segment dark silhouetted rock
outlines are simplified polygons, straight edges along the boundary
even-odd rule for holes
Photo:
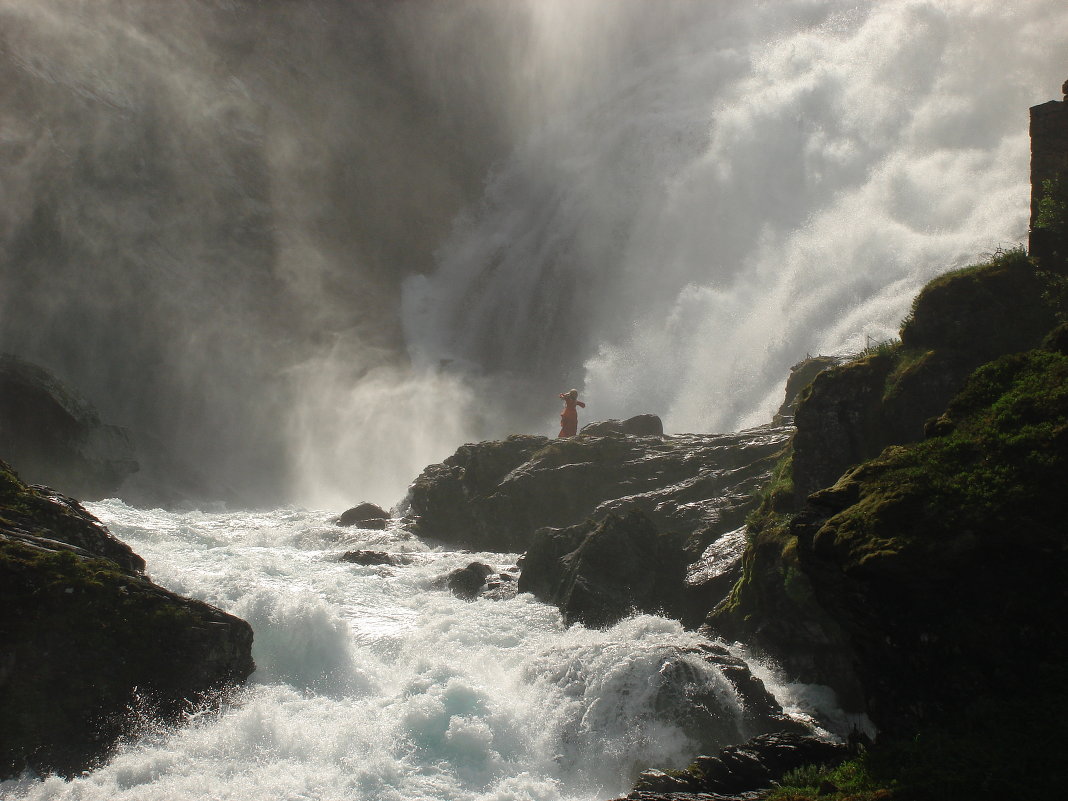
[[[336,521],[337,525],[346,527],[351,526],[367,529],[380,530],[385,528],[389,519],[389,513],[373,503],[365,502],[344,512]]]
[[[715,756],[699,756],[686,771],[669,774],[656,770],[642,772],[633,791],[626,796],[627,801],[687,801],[691,799],[727,799],[769,788],[789,771],[808,765],[835,766],[849,757],[849,749],[843,744],[826,741],[813,736],[789,732],[778,732],[756,736],[740,745],[724,748]]]
[[[662,438],[582,435],[564,439],[528,436],[465,445],[441,464],[428,466],[409,488],[409,524],[416,535],[479,551],[522,552],[529,547],[535,531],[543,527],[563,528],[640,508],[660,530],[677,532],[693,539],[687,548],[695,559],[711,541],[741,525],[753,505],[754,493],[768,478],[772,464],[791,434],[790,429],[767,427],[728,435],[670,435]]]
[[[594,436],[663,436],[664,432],[662,421],[657,415],[649,414],[642,414],[623,420],[612,419],[608,420],[591,422],[581,429],[580,434]]]
[[[0,356],[0,451],[28,482],[45,484],[85,499],[97,499],[114,496],[125,478],[139,469],[129,434],[125,429],[102,423],[96,410],[73,390],[44,369],[7,353]]]
[[[466,567],[457,569],[449,573],[445,580],[445,585],[454,595],[466,599],[476,598],[485,585],[487,577],[495,572],[493,568],[483,563],[473,562]]]
[[[94,766],[135,723],[131,708],[176,722],[194,703],[217,704],[220,691],[245,680],[254,669],[251,654],[253,634],[247,623],[202,602],[183,598],[152,583],[142,575],[144,563],[72,499],[23,484],[5,464],[0,463],[0,650],[0,708],[4,709],[3,736],[0,740],[0,778],[16,776],[24,770],[70,776]]]
[[[830,356],[816,356],[807,358],[792,367],[786,384],[784,400],[773,419],[773,425],[783,425],[792,422],[797,401],[802,391],[809,386],[818,374],[841,363],[841,358]]]
[[[580,622],[593,627],[609,626],[635,611],[682,616],[683,580],[688,561],[679,536],[661,534],[644,513],[635,509],[623,518],[611,513],[598,523],[588,522],[563,530],[542,529],[537,532],[526,554],[520,562],[521,574],[518,588],[559,607],[566,623]]]
[[[407,556],[371,550],[357,550],[347,552],[341,555],[340,560],[346,562],[367,566],[386,565],[396,566],[409,564],[410,560]]]

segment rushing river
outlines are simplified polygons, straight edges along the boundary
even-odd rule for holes
[[[700,748],[679,707],[694,692],[717,694],[722,702],[721,737],[739,742],[747,736],[731,685],[701,659],[680,655],[680,648],[700,641],[673,621],[649,616],[633,617],[605,631],[563,626],[557,610],[523,594],[507,600],[462,601],[434,580],[477,559],[499,567],[515,565],[517,554],[466,553],[433,548],[402,530],[372,531],[338,528],[326,513],[287,509],[265,512],[149,512],[108,500],[87,507],[146,559],[150,576],[160,585],[209,602],[252,623],[257,670],[248,684],[220,713],[195,714],[185,725],[169,729],[146,720],[140,736],[124,745],[108,764],[73,781],[25,779],[0,785],[3,797],[19,799],[125,799],[360,800],[392,801],[604,799],[628,792],[638,769],[685,765]],[[359,547],[407,555],[408,565],[367,567],[338,561],[339,554]],[[689,670],[664,669],[682,658]]]

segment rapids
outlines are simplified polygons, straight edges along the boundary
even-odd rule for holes
[[[746,738],[732,686],[704,661],[685,658],[687,671],[664,669],[680,648],[700,640],[674,622],[651,616],[636,616],[604,631],[562,626],[557,610],[523,595],[506,601],[463,601],[434,586],[434,578],[477,559],[499,566],[514,564],[516,554],[475,554],[432,548],[399,529],[374,532],[338,528],[325,513],[288,509],[265,512],[170,512],[138,510],[112,500],[87,507],[147,560],[149,576],[165,587],[212,603],[252,623],[257,670],[247,686],[218,713],[193,714],[184,726],[171,729],[145,719],[139,736],[124,744],[106,765],[71,782],[27,777],[0,785],[3,798],[164,801],[185,799],[447,801],[511,801],[597,800],[625,793],[639,768],[683,766],[696,754],[698,732],[678,723],[687,696],[709,689],[721,701],[721,719],[711,722],[723,745]],[[340,552],[367,547],[409,556],[408,566],[367,567],[336,561]],[[771,685],[801,716],[790,687]]]

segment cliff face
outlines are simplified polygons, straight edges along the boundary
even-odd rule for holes
[[[1068,508],[1063,489],[1068,478],[1068,359],[1049,286],[1052,279],[1017,250],[984,264],[935,279],[917,298],[900,340],[819,375],[798,403],[792,459],[784,463],[793,479],[773,489],[750,525],[742,577],[729,598],[708,617],[710,631],[746,641],[777,658],[792,676],[835,688],[845,709],[868,713],[882,730],[904,734],[923,726],[964,720],[983,698],[1003,697],[1037,705],[1054,697],[1065,678],[1066,558],[1064,522]]]
[[[136,723],[134,711],[153,713],[171,719],[198,703],[211,703],[215,694],[246,679],[254,669],[251,656],[252,632],[248,624],[204,603],[180,597],[152,583],[143,574],[144,562],[74,501],[44,488],[24,485],[7,465],[0,461],[0,656],[0,777],[15,776],[28,767],[38,773],[76,774],[105,757],[114,743]]]
[[[879,346],[860,358],[820,373],[800,396],[794,419],[797,430],[793,443],[792,478],[798,500],[835,482],[845,470],[877,455],[888,445],[922,441],[926,422],[939,415],[975,368],[1001,355],[1037,347],[1056,322],[1055,310],[1049,301],[1050,279],[1018,249],[1000,254],[986,264],[949,273],[931,281],[915,299],[909,318],[903,323],[900,342]]]

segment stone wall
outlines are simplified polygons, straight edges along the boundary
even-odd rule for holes
[[[1036,228],[1036,219],[1044,181],[1060,177],[1062,183],[1068,182],[1068,80],[1061,89],[1066,95],[1066,101],[1050,101],[1030,108],[1031,166],[1031,183],[1032,189],[1029,246],[1029,255],[1041,259],[1057,249],[1057,244],[1051,241],[1050,233]]]

